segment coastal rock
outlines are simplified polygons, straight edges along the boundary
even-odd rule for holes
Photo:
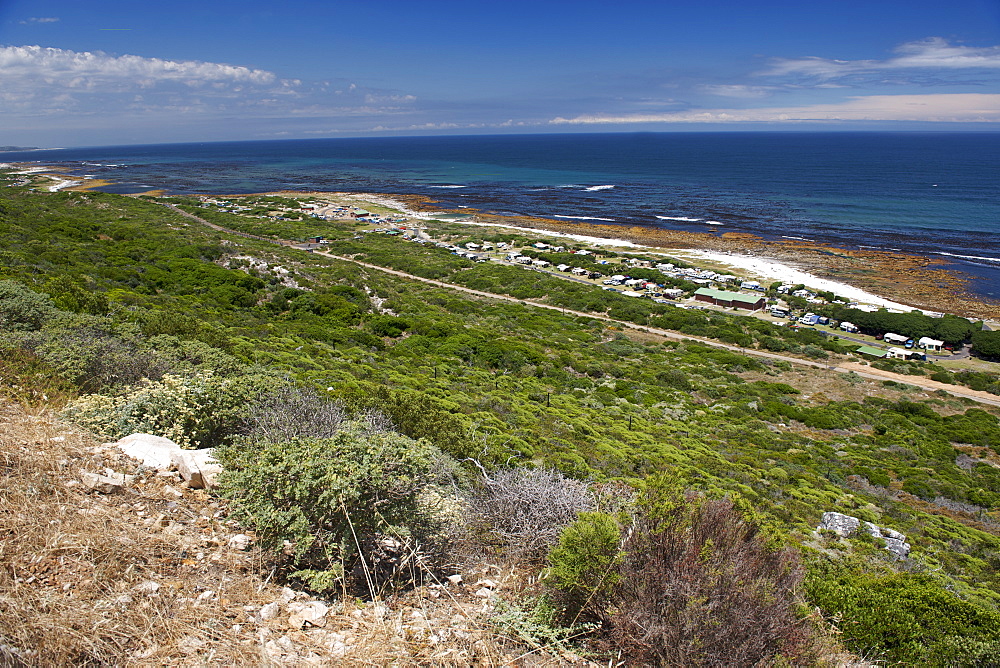
[[[855,533],[860,528],[873,537],[884,541],[886,550],[895,555],[897,559],[904,559],[909,555],[911,548],[910,544],[906,542],[906,536],[895,529],[880,527],[868,521],[862,522],[857,518],[834,512],[825,512],[817,529],[819,531],[825,530],[830,531],[842,537],[847,537]]]
[[[161,471],[169,471],[172,465],[174,453],[181,450],[180,446],[169,439],[149,434],[137,433],[125,437],[116,442],[115,446],[125,454],[142,462],[146,466]]]
[[[263,606],[258,613],[258,618],[263,621],[269,621],[274,619],[279,615],[281,604],[279,601],[274,601]]]
[[[231,537],[228,542],[229,547],[233,549],[243,551],[247,550],[252,543],[252,538],[244,534],[240,533]]]

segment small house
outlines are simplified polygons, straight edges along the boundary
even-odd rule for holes
[[[928,337],[923,337],[918,340],[918,347],[934,352],[941,352],[944,342],[940,340],[935,340]]]
[[[900,345],[907,343],[908,337],[893,333],[886,333],[883,338],[888,343]]]

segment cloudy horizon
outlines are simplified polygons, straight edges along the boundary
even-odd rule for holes
[[[317,18],[330,29],[329,52],[316,48],[316,26],[288,32],[285,20],[261,8],[246,7],[235,37],[205,27],[212,14],[191,7],[195,22],[173,36],[149,38],[150,15],[103,23],[63,1],[48,3],[45,16],[36,15],[28,2],[5,3],[0,25],[0,144],[41,146],[400,134],[732,129],[1000,129],[1000,32],[967,19],[945,27],[940,21],[909,19],[910,40],[877,33],[804,43],[801,38],[778,41],[753,33],[753,24],[725,49],[677,34],[684,44],[632,44],[616,40],[632,31],[671,34],[668,23],[647,29],[633,20],[603,25],[612,47],[602,57],[583,36],[602,26],[596,5],[579,4],[576,17],[559,17],[567,31],[544,41],[539,34],[525,35],[502,48],[502,33],[511,19],[502,19],[476,43],[466,35],[414,36],[432,19],[455,30],[475,18],[450,16],[451,2],[431,3],[420,10],[400,10],[366,42],[364,35],[341,39],[332,13]],[[823,18],[804,9],[786,18],[805,28]],[[688,21],[721,20],[689,10]],[[533,34],[554,18],[539,16]],[[363,16],[364,9],[349,2],[345,7]],[[667,21],[668,13],[660,11],[649,18]],[[841,13],[843,22],[851,19],[849,7]],[[967,2],[968,7],[983,9],[985,3]],[[969,38],[956,31],[961,22]]]

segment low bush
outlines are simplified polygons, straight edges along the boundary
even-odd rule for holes
[[[797,609],[795,590],[804,577],[797,554],[789,549],[771,549],[755,525],[745,520],[730,499],[709,500],[690,494],[674,500],[650,497],[621,547],[624,554],[618,572],[620,580],[614,587],[602,612],[608,640],[634,664],[735,666],[759,664],[782,656],[794,662],[802,660],[810,644],[809,632]]]
[[[393,543],[410,543],[412,553],[431,544],[442,515],[431,499],[441,502],[445,497],[432,492],[442,470],[451,466],[451,460],[425,440],[416,441],[394,432],[370,433],[363,424],[347,424],[331,438],[296,438],[285,442],[235,445],[222,448],[216,453],[226,470],[220,478],[220,493],[233,500],[235,516],[254,528],[264,546],[281,553],[286,545],[290,546],[284,557],[291,577],[302,579],[312,590],[330,590],[352,572],[373,589],[378,578],[372,557],[390,536]]]
[[[1000,661],[1000,614],[946,591],[931,575],[903,573],[886,575],[860,574],[834,564],[824,564],[813,569],[806,587],[809,598],[827,614],[839,620],[843,641],[849,649],[886,662],[910,665],[942,666],[963,665],[997,665]]]
[[[119,396],[94,394],[82,397],[68,405],[65,411],[66,417],[100,435],[109,438],[119,438],[134,433],[147,433],[168,438],[185,448],[212,447],[226,443],[242,431],[248,406],[273,379],[262,376],[247,376],[235,378],[220,378],[207,370],[188,377],[167,374],[157,381],[145,380],[139,388]]]
[[[1,280],[0,285],[0,329],[19,331],[26,331],[37,330],[48,320],[55,316],[59,312],[48,296],[34,292],[14,280]]]
[[[564,616],[575,623],[585,609],[601,609],[614,585],[620,581],[621,575],[617,569],[624,556],[621,550],[621,534],[615,517],[601,512],[582,512],[578,519],[563,530],[556,545],[552,547],[548,555],[549,567],[545,573],[545,582],[556,590],[555,599],[562,608]]]
[[[579,513],[593,509],[595,505],[595,498],[585,482],[567,478],[557,470],[520,468],[500,471],[491,477],[484,476],[479,486],[469,493],[467,523],[473,535],[510,557],[540,562],[566,526],[575,521]]]

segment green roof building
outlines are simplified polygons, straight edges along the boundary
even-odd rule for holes
[[[758,310],[764,308],[766,304],[765,298],[761,295],[752,295],[708,288],[700,288],[694,294],[694,298],[699,301],[715,304],[719,306],[752,310]]]

